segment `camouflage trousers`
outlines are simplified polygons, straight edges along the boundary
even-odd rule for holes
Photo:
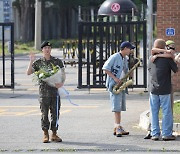
[[[41,114],[41,124],[42,130],[49,130],[49,128],[52,130],[57,130],[58,128],[58,124],[60,112],[60,108],[61,104],[60,97],[58,96],[56,97],[40,97],[39,99]],[[50,121],[49,118],[49,112],[50,114]]]

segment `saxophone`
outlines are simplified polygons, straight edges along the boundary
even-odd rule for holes
[[[123,91],[127,86],[128,88],[128,86],[133,84],[133,80],[132,79],[127,81],[127,79],[129,76],[133,71],[135,69],[139,66],[140,62],[141,62],[139,58],[138,61],[128,72],[128,74],[127,72],[123,78],[122,78],[120,83],[114,85],[113,90],[112,88],[112,92],[115,94],[118,94]]]

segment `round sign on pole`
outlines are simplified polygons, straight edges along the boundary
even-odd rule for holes
[[[134,11],[134,15],[138,15],[138,10],[135,4],[130,0],[105,0],[100,7],[98,11],[98,16],[110,16],[114,15],[118,16],[125,15],[132,16],[132,7]]]
[[[120,4],[116,3],[113,3],[111,6],[111,10],[114,12],[118,12],[120,9]]]

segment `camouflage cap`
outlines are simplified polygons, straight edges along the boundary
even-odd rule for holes
[[[167,40],[169,41],[166,41],[166,45],[175,44],[175,42],[171,40]]]

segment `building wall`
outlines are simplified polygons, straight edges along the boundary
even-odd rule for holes
[[[171,40],[175,41],[176,45],[176,51],[180,52],[180,0],[170,0],[172,1],[166,0],[157,0],[157,38],[162,38],[166,40]],[[178,64],[179,70],[179,72],[175,74],[172,78],[173,86],[174,91],[180,91],[180,64]],[[166,33],[166,29],[169,28],[174,28],[175,30],[175,36],[167,36]]]

